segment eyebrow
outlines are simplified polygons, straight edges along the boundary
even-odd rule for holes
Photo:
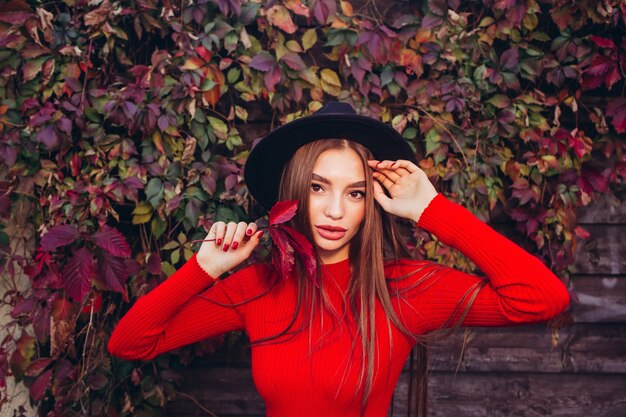
[[[327,179],[317,174],[313,173],[312,175],[312,179],[329,185],[332,183]],[[364,181],[359,181],[349,185],[348,188],[365,188],[366,186],[366,182]]]

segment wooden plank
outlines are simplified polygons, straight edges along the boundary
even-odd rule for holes
[[[570,281],[570,293],[572,297],[571,315],[577,323],[621,322],[626,322],[626,276],[586,275],[573,275]]]
[[[429,398],[429,416],[436,417],[460,416],[467,417],[501,417],[508,416],[541,417],[547,416],[558,417],[626,417],[626,375],[580,374],[574,375],[542,374],[509,374],[479,373],[467,374],[435,373],[430,377]],[[404,375],[398,385],[395,406],[395,416],[406,416],[406,395],[407,379]]]
[[[604,274],[611,275],[626,274],[626,231],[626,225],[588,225],[584,228],[590,232],[590,238],[580,244],[577,249],[575,255],[575,272],[581,274]]]
[[[548,415],[558,417],[572,416],[601,417],[626,415],[626,397],[623,392],[626,385],[626,374],[554,374],[532,373],[470,373],[432,372],[429,381],[430,417],[461,415],[465,417],[506,416],[517,416],[536,417]],[[263,415],[264,405],[253,386],[249,371],[243,369],[213,368],[209,370],[197,370],[185,381],[184,392],[195,397],[203,406],[219,416],[254,416]],[[167,405],[167,416],[188,417],[201,414],[195,404],[184,396]],[[408,374],[404,372],[396,388],[394,407],[396,416],[406,415],[406,406]],[[200,379],[205,372],[210,373],[211,379]]]
[[[554,373],[570,372],[577,373],[626,373],[626,325],[585,325],[575,324],[559,329],[559,343],[555,349],[551,347],[551,333],[546,325],[539,325],[497,329],[479,328],[464,329],[429,350],[429,368],[435,371],[486,372],[521,372]]]
[[[582,225],[589,224],[626,224],[626,197],[625,192],[619,192],[617,197],[610,197],[606,195],[601,195],[593,203],[586,207],[579,209],[577,213],[578,217],[578,223]]]

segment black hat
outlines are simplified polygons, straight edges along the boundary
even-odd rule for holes
[[[244,167],[244,178],[249,191],[259,204],[269,210],[277,200],[280,178],[283,168],[298,148],[310,142],[320,139],[348,139],[361,144],[369,149],[377,160],[393,160],[404,159],[417,163],[415,154],[405,138],[389,125],[367,116],[357,115],[349,103],[329,102],[312,115],[303,117],[285,124],[275,129],[262,138],[250,152]]]

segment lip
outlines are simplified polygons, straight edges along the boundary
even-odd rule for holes
[[[330,240],[338,240],[344,237],[346,233],[347,229],[335,226],[324,225],[316,226],[317,231],[320,236],[325,239]]]

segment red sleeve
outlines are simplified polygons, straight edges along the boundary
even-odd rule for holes
[[[487,277],[487,281],[483,278],[429,262],[409,262],[400,265],[401,273],[418,272],[406,281],[418,284],[406,294],[408,309],[403,309],[404,316],[412,330],[422,333],[449,326],[455,323],[470,301],[472,305],[461,323],[466,326],[500,326],[549,320],[565,309],[569,303],[569,294],[562,282],[540,261],[478,219],[470,211],[438,194],[421,216],[418,226],[432,233],[444,243],[457,249],[473,261]]]
[[[108,350],[114,356],[126,359],[151,359],[164,352],[226,332],[245,329],[241,308],[227,305],[243,301],[239,285],[232,285],[239,280],[260,281],[251,279],[257,272],[257,268],[249,267],[241,270],[224,280],[217,281],[201,269],[195,255],[170,277],[149,293],[139,298],[128,312],[119,322],[113,332],[108,343]]]

